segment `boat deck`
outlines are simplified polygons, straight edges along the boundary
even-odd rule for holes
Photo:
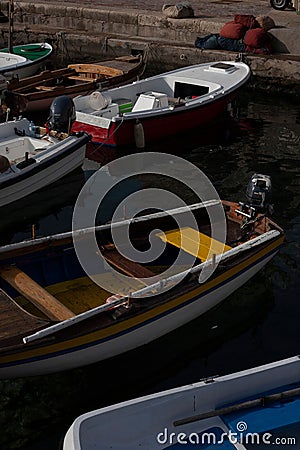
[[[21,341],[24,335],[28,332],[36,331],[50,324],[49,321],[32,315],[23,309],[9,296],[0,288],[0,324],[1,322],[0,336],[1,344],[4,340],[6,345],[10,345],[10,342],[15,345],[16,341]],[[12,331],[13,330],[14,335],[12,338]]]

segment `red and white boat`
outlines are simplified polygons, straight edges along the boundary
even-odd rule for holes
[[[85,131],[92,135],[92,142],[113,146],[136,144],[137,147],[143,147],[145,143],[183,132],[196,127],[205,125],[213,120],[226,110],[236,95],[238,90],[246,83],[250,76],[250,68],[243,62],[223,62],[206,63],[183,68],[141,80],[121,87],[110,89],[104,92],[94,91],[92,94],[75,98],[76,120],[73,125],[72,131]]]

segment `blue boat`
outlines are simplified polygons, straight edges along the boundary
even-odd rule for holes
[[[211,450],[248,450],[272,448],[286,449],[291,448],[299,448],[300,442],[300,356],[286,359],[225,376],[208,378],[200,382],[131,400],[83,414],[74,421],[65,436],[63,450],[104,450],[121,448],[127,450],[142,448],[151,450],[158,449],[177,450],[181,448]]]

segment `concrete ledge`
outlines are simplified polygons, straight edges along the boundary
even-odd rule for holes
[[[17,43],[41,40],[48,40],[55,48],[56,58],[64,61],[68,58],[74,60],[101,59],[108,58],[118,53],[124,54],[130,52],[132,48],[137,49],[146,49],[148,53],[148,69],[152,72],[160,72],[180,67],[208,61],[225,60],[234,60],[238,54],[224,51],[208,50],[202,51],[194,47],[195,37],[217,32],[228,19],[226,16],[222,21],[205,20],[201,18],[183,19],[169,19],[156,12],[124,11],[117,11],[112,9],[94,8],[78,8],[64,4],[49,4],[18,2],[18,6],[14,17],[15,39]],[[245,53],[243,56],[252,69],[253,77],[267,81],[269,87],[291,90],[299,95],[300,75],[300,26],[291,28],[283,26],[271,30],[273,37],[281,51],[286,51],[286,55],[254,56]],[[7,46],[7,25],[3,23],[2,32],[2,43],[0,38],[0,45]],[[0,5],[3,12],[7,6],[7,2],[1,1]]]
[[[300,55],[300,28],[296,27],[291,27],[287,28],[283,27],[278,27],[271,30],[270,29],[270,33],[273,38],[273,45],[277,52],[281,53],[285,53],[296,54]]]
[[[18,2],[14,18],[15,24],[30,27],[34,25],[55,28],[59,31],[69,29],[92,34],[105,33],[122,35],[126,37],[134,35],[143,38],[151,38],[155,41],[162,39],[167,39],[185,44],[193,44],[197,36],[203,36],[210,33],[218,33],[225,22],[228,21],[228,17],[220,18],[215,20],[199,18],[183,19],[171,19],[164,17],[161,13],[132,10],[110,10],[98,8],[66,6],[66,3],[54,4]],[[275,51],[296,54],[300,54],[300,21],[298,27],[284,23],[270,32],[274,39]],[[7,10],[7,2],[0,1],[1,11]]]

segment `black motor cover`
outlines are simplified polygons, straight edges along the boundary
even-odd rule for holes
[[[256,207],[258,209],[263,210],[267,209],[270,204],[272,191],[271,190],[271,180],[269,176],[260,174],[254,174],[248,184],[246,194],[247,200],[250,206]]]
[[[73,122],[75,121],[76,115],[75,106],[73,101],[69,96],[64,95],[55,98],[52,103],[50,107],[50,111],[49,116],[46,123],[50,130],[62,132],[69,133]]]

